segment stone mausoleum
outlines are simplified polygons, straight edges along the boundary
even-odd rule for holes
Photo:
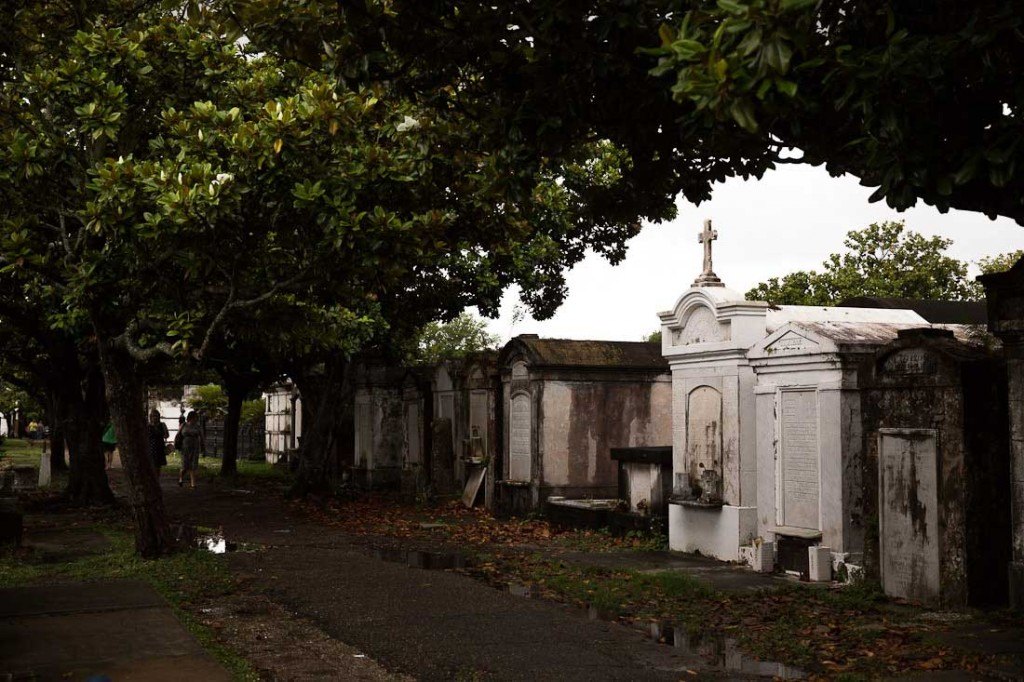
[[[514,513],[540,508],[549,497],[584,498],[616,498],[619,490],[618,464],[611,456],[612,448],[666,445],[670,439],[671,384],[668,369],[656,343],[541,339],[531,335],[520,335],[509,342],[501,352],[498,362],[502,379],[504,462],[495,493],[498,509]]]
[[[717,235],[708,222],[699,237],[705,248],[704,271],[669,311],[660,313],[663,355],[671,367],[673,476],[669,510],[670,548],[733,561],[745,561],[763,570],[771,570],[777,561],[817,580],[830,578],[833,561],[860,561],[863,533],[858,491],[861,444],[858,363],[895,337],[901,327],[928,326],[928,321],[914,310],[885,307],[770,306],[767,302],[745,300],[743,295],[724,286],[712,269],[711,244]],[[776,542],[781,543],[782,555],[776,557]]]

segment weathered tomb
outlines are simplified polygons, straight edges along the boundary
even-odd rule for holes
[[[424,431],[419,413],[422,404],[417,392],[417,380],[407,368],[388,365],[382,362],[367,360],[357,363],[355,368],[354,423],[354,459],[350,474],[352,482],[369,489],[398,489],[402,484],[403,478],[414,483],[422,467],[422,455],[425,445],[422,440]]]
[[[758,534],[781,568],[810,576],[812,548],[821,548],[827,561],[817,577],[831,577],[832,567],[854,570],[863,564],[865,518],[863,513],[864,463],[861,406],[865,361],[884,345],[895,340],[899,332],[914,325],[865,321],[813,322],[788,322],[751,347],[747,355],[755,374]]]
[[[1024,258],[1021,258],[1008,272],[985,275],[978,278],[985,287],[988,307],[988,328],[1002,341],[1008,381],[1009,438],[1011,457],[1010,473],[1011,489],[1010,515],[1011,519],[1012,557],[1009,569],[1009,601],[1014,608],[1024,609]]]
[[[618,467],[610,455],[611,448],[666,445],[670,438],[671,381],[657,345],[643,342],[619,342],[543,339],[524,334],[507,343],[498,358],[502,380],[504,460],[496,490],[496,504],[505,512],[522,512],[540,507],[548,497],[581,498],[616,498],[618,491]]]
[[[298,449],[302,432],[302,402],[297,389],[293,382],[287,381],[274,386],[264,393],[265,408],[265,455],[268,462],[273,463],[286,460]]]
[[[877,532],[871,529],[867,551],[887,595],[951,607],[1005,603],[1007,596],[1007,569],[1011,555],[1009,503],[1010,491],[1005,369],[1001,356],[973,327],[900,330],[899,338],[879,350],[870,366],[870,389],[866,392],[863,406],[865,433],[864,495],[866,518],[877,518]]]
[[[500,442],[498,424],[500,380],[497,368],[497,352],[481,352],[460,360],[443,363],[434,368],[432,381],[433,403],[432,483],[435,491],[444,494],[461,492],[469,474],[482,466],[487,469],[483,485],[485,506],[492,506],[494,478],[500,456]]]
[[[747,351],[788,322],[925,323],[924,319],[910,310],[870,309],[804,306],[771,307],[764,301],[746,301],[741,293],[726,288],[711,268],[711,243],[718,235],[707,222],[699,240],[704,244],[704,270],[668,311],[660,313],[663,355],[670,365],[672,380],[672,421],[673,477],[669,511],[670,547],[674,550],[700,553],[724,560],[737,561],[743,559],[770,566],[771,562],[750,554],[764,546],[755,540],[761,537],[757,435],[756,377]],[[776,515],[772,507],[765,516],[771,519]],[[799,401],[799,394],[788,399]]]

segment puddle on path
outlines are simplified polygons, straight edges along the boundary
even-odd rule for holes
[[[421,551],[396,548],[377,548],[373,553],[376,558],[389,562],[405,564],[410,567],[428,570],[443,570],[460,569],[468,567],[470,563],[466,556],[458,553]]]
[[[240,551],[253,551],[260,548],[260,545],[252,545],[247,543],[228,541],[223,534],[217,533],[199,535],[196,541],[199,549],[215,554],[222,554]]]
[[[805,672],[797,668],[777,662],[757,660],[741,651],[736,639],[708,634],[691,634],[675,628],[669,623],[653,622],[650,627],[650,635],[655,641],[675,648],[685,654],[697,655],[712,666],[724,671],[777,679],[803,679],[807,676]]]

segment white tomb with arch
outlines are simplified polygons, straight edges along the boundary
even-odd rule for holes
[[[766,442],[778,427],[768,399],[782,394],[784,412],[794,416],[790,437],[803,436],[808,463],[819,450],[820,433],[836,435],[818,424],[821,401],[840,418],[832,396],[822,397],[817,387],[843,386],[843,369],[832,370],[828,344],[817,349],[797,340],[793,330],[775,332],[788,323],[853,325],[852,333],[879,323],[926,325],[924,318],[909,310],[770,305],[763,301],[746,301],[741,293],[727,288],[712,270],[711,243],[718,236],[707,221],[699,239],[704,244],[704,269],[690,288],[682,294],[671,309],[660,314],[663,355],[670,365],[672,380],[673,485],[669,505],[669,545],[673,551],[696,552],[726,561],[746,561],[771,571],[772,556],[761,557],[762,541],[773,539],[773,533],[787,524],[779,524],[773,443]],[[824,495],[819,487],[791,497],[791,527],[822,525],[821,502]],[[817,460],[818,472],[802,472],[820,478],[822,470],[832,481],[835,462]],[[799,356],[810,374],[802,374],[782,355]],[[831,524],[836,513],[829,489],[825,515]],[[762,371],[760,411],[758,401],[758,377],[752,364],[752,354]],[[871,341],[884,343],[895,331],[890,328]],[[823,533],[823,528],[807,528],[807,533]],[[773,475],[758,471],[767,466]]]

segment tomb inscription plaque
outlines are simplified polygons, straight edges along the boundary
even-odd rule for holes
[[[520,393],[512,397],[511,404],[509,479],[515,481],[529,481],[531,477],[531,404],[529,395]]]
[[[780,523],[785,526],[815,529],[819,528],[819,500],[820,494],[817,413],[817,400],[815,391],[782,391],[781,396],[781,490]]]

